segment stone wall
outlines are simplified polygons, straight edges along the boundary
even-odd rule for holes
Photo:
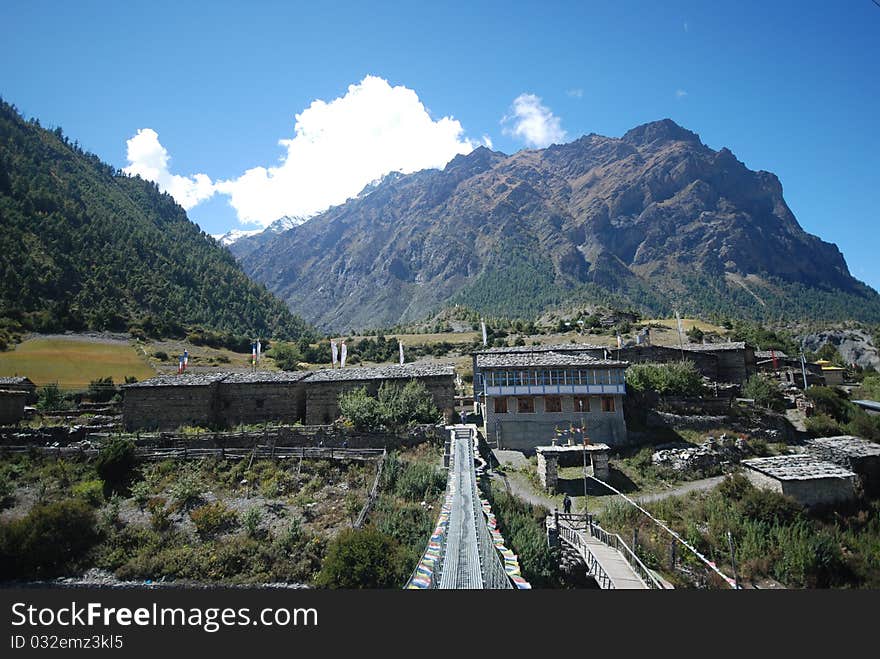
[[[305,395],[303,381],[295,382],[237,383],[221,382],[219,386],[219,424],[232,427],[241,424],[257,424],[267,422],[294,423],[305,418]]]
[[[170,429],[182,426],[209,426],[217,424],[219,403],[218,392],[217,382],[196,386],[183,386],[131,387],[125,389],[123,404],[123,422],[126,430],[151,429]]]
[[[20,390],[9,390],[7,391],[0,391],[0,425],[10,425],[17,424],[24,416],[24,409],[28,393]]]

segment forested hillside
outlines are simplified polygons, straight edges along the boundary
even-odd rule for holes
[[[25,121],[14,107],[0,99],[0,321],[4,326],[16,325],[32,331],[143,329],[147,334],[173,334],[195,326],[236,334],[296,338],[309,331],[306,325],[260,284],[254,283],[243,273],[232,256],[188,219],[184,210],[152,183],[123,175],[67,139],[59,128],[48,132],[35,120]]]

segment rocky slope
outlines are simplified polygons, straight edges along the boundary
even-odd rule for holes
[[[698,136],[667,119],[634,128],[618,139],[591,134],[570,143],[508,155],[482,148],[452,160],[445,168],[389,178],[365,193],[239,255],[246,271],[284,299],[293,310],[323,327],[338,329],[372,327],[420,318],[447,303],[463,303],[488,313],[527,316],[566,301],[579,299],[632,307],[651,314],[670,313],[674,305],[684,313],[764,317],[880,320],[880,296],[852,277],[837,247],[803,231],[785,202],[780,181],[772,173],[748,170],[727,148],[716,151],[702,144]]]

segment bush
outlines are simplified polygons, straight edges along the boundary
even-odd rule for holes
[[[653,391],[661,395],[684,396],[701,396],[704,390],[701,376],[691,361],[683,361],[663,364],[653,363],[634,364],[627,369],[626,374],[627,386],[637,392]]]
[[[10,506],[14,503],[14,484],[5,472],[0,472],[0,511]]]
[[[806,396],[813,402],[817,412],[830,416],[839,423],[846,423],[850,421],[855,414],[857,409],[856,406],[849,401],[846,394],[837,388],[827,387],[812,387],[806,390]]]
[[[125,486],[131,477],[136,461],[135,446],[132,441],[119,438],[114,438],[100,449],[95,464],[96,471],[110,489],[114,490]]]
[[[50,384],[38,389],[37,394],[37,399],[36,408],[43,410],[52,410],[63,409],[65,406],[65,398],[56,384]]]
[[[341,532],[328,544],[327,553],[320,572],[317,577],[316,584],[321,587],[332,588],[401,588],[412,568],[397,541],[373,528],[369,527],[364,529],[346,529]]]
[[[35,505],[27,515],[19,519],[0,525],[0,578],[43,578],[55,576],[74,568],[77,563],[98,540],[94,513],[83,501],[72,500],[55,503]]]
[[[169,357],[169,355],[164,351],[160,350],[153,352],[153,357],[161,361],[168,361]]]
[[[258,538],[263,535],[263,531],[261,528],[263,518],[263,514],[258,508],[254,507],[249,509],[245,514],[243,520],[244,529],[248,537],[253,538]]]
[[[806,419],[805,426],[808,433],[815,437],[819,437],[836,436],[842,434],[842,429],[836,420],[826,414],[818,414]]]
[[[113,377],[105,377],[90,381],[87,393],[88,398],[95,402],[106,402],[111,400],[117,393],[117,388],[114,386]]]
[[[410,501],[419,502],[425,500],[430,500],[445,490],[447,478],[445,473],[437,467],[429,464],[408,462],[400,459],[396,453],[392,453],[387,459],[383,472],[383,489],[392,492],[397,496]]]
[[[273,345],[269,353],[275,362],[276,366],[285,371],[294,371],[299,369],[299,363],[304,361],[303,356],[296,344],[279,342]]]
[[[193,510],[188,514],[196,528],[196,532],[200,538],[205,539],[212,537],[221,532],[230,528],[234,527],[238,520],[236,513],[219,501],[204,505]]]
[[[412,380],[402,387],[385,382],[381,385],[376,398],[370,396],[364,387],[341,394],[339,398],[340,413],[358,429],[362,430],[377,429],[381,427],[397,430],[416,423],[433,423],[438,419],[439,413],[433,401],[433,397],[422,383]]]
[[[104,483],[100,480],[97,479],[80,482],[73,486],[72,490],[72,494],[76,497],[80,498],[92,506],[98,506],[102,504],[104,500]]]
[[[151,526],[154,531],[159,532],[163,532],[168,530],[173,526],[170,518],[171,512],[166,507],[166,500],[161,497],[154,497],[147,502],[147,508],[151,517]]]
[[[195,472],[187,470],[181,473],[171,489],[171,496],[177,506],[182,509],[190,508],[202,500],[203,485],[200,478]]]
[[[757,374],[748,378],[743,387],[743,396],[746,398],[752,398],[759,406],[777,411],[781,411],[785,409],[785,399],[777,386],[767,379]]]
[[[379,426],[381,417],[378,400],[368,395],[365,386],[342,394],[339,398],[339,407],[341,415],[350,421],[356,429],[361,430],[373,429]]]

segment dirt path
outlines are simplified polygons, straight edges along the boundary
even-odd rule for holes
[[[718,485],[724,480],[725,476],[722,475],[688,482],[661,492],[647,494],[631,497],[639,503],[648,503],[664,499],[669,497],[682,495],[695,491],[703,491],[711,489]]]

